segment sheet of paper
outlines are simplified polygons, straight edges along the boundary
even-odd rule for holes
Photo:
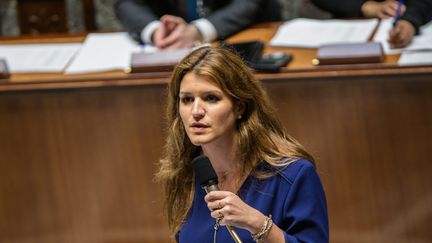
[[[0,57],[5,58],[10,72],[13,73],[48,72],[63,72],[66,66],[81,47],[80,43],[68,43],[64,44],[20,44],[0,45]]]
[[[381,43],[385,54],[395,54],[403,52],[403,48],[391,48],[387,40],[388,40],[388,34],[392,27],[393,18],[388,18],[390,19],[381,20],[378,28],[374,36],[373,40]]]
[[[399,66],[400,65],[417,65],[428,64],[432,64],[432,51],[404,51],[400,57],[398,61]]]
[[[393,19],[387,19],[381,21],[378,29],[374,37],[374,41],[381,42],[385,53],[388,54],[396,54],[400,53],[405,50],[432,50],[432,21],[420,28],[420,35],[415,36],[410,44],[405,48],[391,48],[388,42],[389,33],[393,26],[392,25]]]
[[[416,51],[427,50],[432,51],[432,21],[429,22],[429,23],[421,27],[420,28],[420,34],[414,37],[413,41],[406,49],[406,50],[411,51]]]
[[[140,51],[141,48],[139,44],[134,41],[126,32],[119,32],[117,33],[93,33],[88,35],[85,40],[82,47],[77,55],[65,71],[66,74],[72,74],[85,73],[109,71],[114,70],[125,70],[130,68],[130,62],[131,52]]]
[[[288,21],[287,21],[278,28],[277,32],[270,42],[270,45],[274,46],[297,47],[316,48],[321,45],[326,44],[332,44],[344,42],[366,42],[370,37],[378,23],[378,19],[354,20],[338,20],[334,19],[326,20],[320,20],[300,18]]]

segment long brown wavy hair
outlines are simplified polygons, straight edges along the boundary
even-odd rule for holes
[[[168,95],[166,117],[168,128],[164,154],[160,161],[160,168],[156,175],[157,181],[162,182],[165,192],[165,205],[170,229],[173,237],[180,230],[192,204],[194,193],[194,172],[190,164],[191,160],[201,153],[201,148],[192,144],[187,135],[179,113],[179,96],[180,84],[183,78],[187,73],[191,72],[218,86],[234,101],[239,101],[245,103],[245,111],[241,119],[237,120],[239,157],[236,167],[240,173],[254,172],[260,162],[275,166],[285,165],[300,158],[304,158],[313,162],[312,156],[308,154],[298,142],[285,133],[284,129],[276,115],[277,113],[261,83],[254,77],[253,73],[237,54],[225,48],[202,47],[192,52],[181,61],[174,70],[168,88]],[[286,157],[290,158],[287,163],[280,164],[280,160]],[[255,173],[255,177],[265,177],[269,175]]]

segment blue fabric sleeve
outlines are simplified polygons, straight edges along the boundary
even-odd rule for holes
[[[285,242],[289,243],[300,242],[315,242],[313,243],[329,242],[327,206],[324,191],[320,180],[314,166],[310,163],[303,163],[293,181],[284,205],[285,218],[288,219],[289,224],[287,229],[283,229],[285,236]]]

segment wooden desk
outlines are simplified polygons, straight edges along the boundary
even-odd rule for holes
[[[403,67],[397,66],[397,61],[400,55],[390,55],[386,56],[385,62],[381,64],[334,65],[317,67],[312,65],[312,59],[315,58],[316,50],[303,48],[287,48],[266,46],[265,52],[281,51],[292,53],[295,59],[284,68],[282,73],[276,74],[256,74],[262,81],[271,80],[292,80],[316,78],[351,77],[360,77],[393,76],[404,79],[405,76],[420,75],[424,75],[429,76],[432,72],[432,66],[411,66]],[[86,87],[127,86],[154,84],[165,84],[171,73],[153,73],[127,74],[120,71],[80,75],[68,75],[47,73],[45,74],[18,74],[12,75],[8,83],[0,82],[0,91],[29,90],[44,89],[65,89]],[[0,39],[0,44],[15,43],[47,43],[80,42],[84,41],[84,36],[76,34],[70,34],[68,35],[45,35],[33,37],[27,37],[18,39],[14,38],[6,38]],[[232,42],[255,39],[260,40],[266,43],[271,39],[280,23],[269,23],[267,24],[261,24],[240,33],[230,38],[228,41]]]
[[[119,72],[70,76],[56,74],[12,75],[10,82],[0,83],[0,242],[168,242],[166,221],[162,214],[162,194],[160,186],[152,180],[164,141],[165,127],[163,118],[166,83],[170,74],[126,74]],[[396,67],[397,56],[390,56],[384,65],[314,68],[310,62],[314,55],[314,50],[282,49],[294,53],[295,59],[282,74],[259,74],[278,109],[281,118],[289,133],[299,140],[316,158],[319,172],[326,190],[330,217],[331,242],[431,242],[432,238],[428,223],[432,221],[432,194],[430,189],[432,169],[430,154],[432,146],[432,66]],[[257,36],[266,41],[275,30],[273,25],[262,25],[234,36],[232,40],[242,40]]]

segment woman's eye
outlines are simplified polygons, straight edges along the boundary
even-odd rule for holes
[[[216,102],[220,100],[217,96],[213,95],[209,95],[206,97],[206,101],[212,102],[212,103]]]
[[[185,104],[193,102],[193,98],[189,97],[182,97],[181,100],[181,102]]]

